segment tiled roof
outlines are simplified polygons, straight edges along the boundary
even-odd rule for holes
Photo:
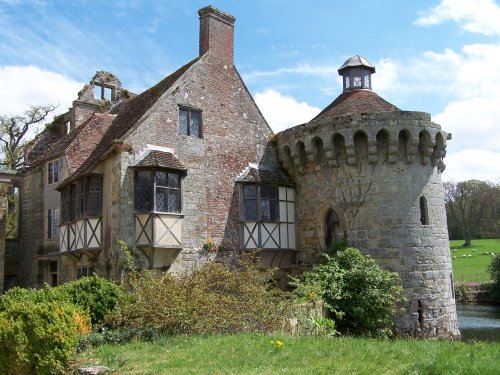
[[[47,128],[36,136],[26,155],[26,166],[29,167],[39,164],[42,160],[46,160],[46,154],[50,147],[60,140],[60,135],[58,130]]]
[[[116,116],[108,114],[102,114],[96,113],[84,124],[80,126],[81,130],[71,143],[66,149],[66,156],[69,172],[70,174],[75,172],[87,158],[95,147],[99,142],[112,123]]]
[[[172,153],[155,150],[152,150],[138,163],[133,167],[157,167],[170,169],[181,170],[188,170]]]
[[[370,90],[360,90],[345,91],[340,95],[327,107],[311,121],[315,121],[349,115],[356,114],[380,112],[400,111],[397,107],[382,98],[374,92]]]
[[[73,131],[45,146],[44,152],[38,152],[35,159],[32,153],[30,153],[31,158],[29,166],[34,166],[42,162],[58,157],[64,153],[66,156],[69,172],[72,173],[78,168],[89,155],[92,150],[102,137],[105,132],[109,127],[115,116],[106,114],[95,113],[86,121]],[[47,143],[48,136],[43,140]]]
[[[292,180],[287,177],[283,171],[279,170],[275,170],[259,169],[252,167],[247,167],[240,176],[236,179],[237,182],[250,183],[256,183],[269,184],[294,187],[295,185]]]
[[[151,107],[184,73],[196,62],[200,59],[196,58],[144,92],[132,98],[123,104],[118,112],[114,121],[90,155],[80,167],[69,177],[60,184],[59,189],[70,183],[75,181],[80,177],[90,172],[101,161],[101,157],[110,149],[115,141],[123,136]]]

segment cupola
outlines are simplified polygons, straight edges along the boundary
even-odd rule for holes
[[[358,55],[355,55],[344,62],[344,64],[338,69],[338,73],[343,77],[343,91],[362,89],[366,89],[371,90],[371,74],[375,73],[375,67],[369,63],[366,59]]]

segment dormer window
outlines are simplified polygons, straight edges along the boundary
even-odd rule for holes
[[[114,89],[112,86],[108,86],[97,83],[94,83],[94,97],[99,100],[104,100],[111,101],[113,98]]]
[[[200,138],[202,137],[202,122],[201,111],[193,109],[180,107],[179,110],[179,135],[187,135]]]

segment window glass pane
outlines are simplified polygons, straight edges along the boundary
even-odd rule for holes
[[[270,204],[269,200],[265,199],[261,199],[260,202],[260,206],[261,220],[264,221],[270,221]]]
[[[256,220],[257,218],[256,204],[256,200],[254,199],[245,199],[244,202],[244,219],[247,220]]]
[[[149,171],[137,171],[137,185],[142,186],[150,186],[152,185],[151,176],[151,172]]]
[[[48,165],[48,183],[51,184],[53,183],[53,165],[51,161]]]
[[[180,186],[180,179],[178,174],[172,173],[168,173],[168,187],[171,188],[179,188]]]
[[[57,161],[54,161],[54,168],[53,172],[54,176],[54,182],[58,182],[59,163],[59,160],[55,160]]]
[[[278,199],[278,188],[275,186],[267,186],[269,198],[272,199]]]
[[[243,193],[244,199],[251,198],[256,198],[256,185],[244,185],[243,189]]]
[[[166,212],[168,211],[167,200],[167,188],[157,187],[156,190],[156,210],[160,212]]]
[[[273,221],[278,221],[279,219],[279,201],[277,200],[271,200],[270,203],[270,220]]]
[[[100,216],[102,212],[102,196],[101,192],[93,192],[89,194],[88,209],[88,213],[86,213],[90,216]]]
[[[94,177],[90,179],[89,186],[89,191],[94,192],[101,191],[101,178],[99,177]]]
[[[266,185],[261,185],[260,188],[260,197],[263,198],[267,198],[269,197],[268,192],[268,186]]]
[[[186,110],[179,109],[179,134],[184,135],[188,135],[188,114]]]
[[[178,190],[169,190],[168,195],[168,212],[181,212],[181,206],[180,191]]]
[[[156,171],[156,182],[157,186],[167,186],[167,173],[164,171]]]
[[[201,117],[199,112],[194,111],[190,111],[190,135],[197,137],[201,137],[201,131],[200,127],[201,123],[200,118]]]
[[[135,208],[138,210],[142,211],[146,211],[150,210],[151,206],[151,191],[150,187],[146,187],[136,186],[135,193]]]

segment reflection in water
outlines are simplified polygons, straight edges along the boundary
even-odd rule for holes
[[[500,342],[500,306],[470,305],[457,305],[458,325],[464,340],[480,340]]]

